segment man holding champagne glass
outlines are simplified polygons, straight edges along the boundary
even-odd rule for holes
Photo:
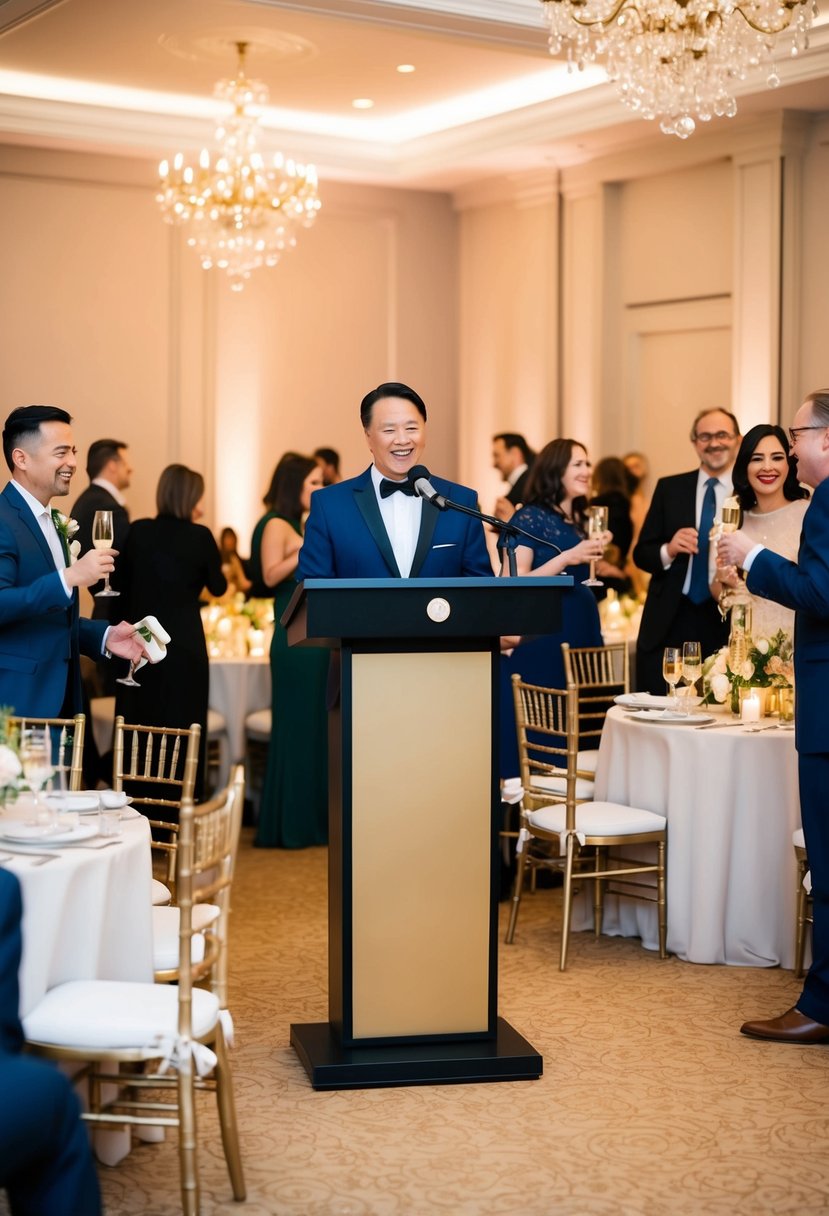
[[[44,717],[69,716],[81,708],[80,653],[95,658],[106,652],[136,661],[145,654],[144,644],[127,621],[109,627],[105,621],[89,621],[79,616],[78,589],[99,582],[112,572],[117,551],[110,547],[91,550],[74,562],[70,558],[68,527],[63,516],[50,506],[52,498],[67,496],[77,463],[69,413],[56,407],[34,405],[17,408],[7,418],[3,432],[3,452],[12,477],[0,496],[0,704],[10,705],[20,715]]]

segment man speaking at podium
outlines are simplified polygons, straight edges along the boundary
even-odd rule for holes
[[[406,474],[419,464],[426,442],[427,408],[419,395],[404,383],[383,383],[363,398],[359,412],[373,463],[364,473],[313,493],[296,575],[298,580],[345,578],[434,578],[493,575],[481,521],[450,509],[444,510],[419,496]],[[469,508],[476,509],[476,492],[436,477],[428,482],[438,495]]]

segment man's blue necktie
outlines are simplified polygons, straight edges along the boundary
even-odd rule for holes
[[[715,487],[718,483],[718,478],[710,477],[706,481],[698,532],[698,553],[693,558],[688,596],[694,604],[701,604],[711,598],[708,575],[709,535],[714,523],[716,508]]]

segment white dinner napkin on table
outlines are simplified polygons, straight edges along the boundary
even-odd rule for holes
[[[134,623],[133,628],[140,635],[148,653],[148,658],[142,657],[135,666],[136,671],[145,665],[148,661],[153,664],[160,662],[166,657],[167,647],[171,640],[170,636],[155,616],[149,615]]]

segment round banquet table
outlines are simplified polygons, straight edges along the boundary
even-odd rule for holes
[[[221,788],[226,783],[230,769],[234,764],[244,763],[246,748],[245,722],[247,715],[254,711],[269,708],[271,704],[271,675],[270,662],[267,656],[250,656],[243,658],[210,658],[209,671],[209,707],[222,714],[225,720],[229,754],[223,758],[222,769],[218,783]]]
[[[138,815],[121,820],[122,833],[117,843],[101,848],[76,845],[62,847],[33,845],[30,852],[9,852],[22,846],[0,839],[0,864],[17,876],[21,886],[23,905],[23,949],[20,973],[20,1014],[24,1017],[54,985],[76,979],[102,979],[151,982],[153,978],[150,829],[146,817]],[[13,808],[0,813],[0,823],[15,818]],[[99,844],[102,838],[95,837],[83,843],[88,846]],[[55,857],[42,865],[37,858],[46,854]]]
[[[714,712],[718,726],[699,730],[694,725],[638,721],[617,706],[607,716],[598,756],[595,797],[665,814],[668,825],[667,872],[668,950],[688,962],[793,967],[794,956],[796,869],[791,835],[800,823],[794,731],[776,728],[751,733],[720,710]],[[656,906],[616,896],[607,896],[603,932],[641,937],[645,946],[657,949]],[[578,896],[574,929],[592,926],[591,891],[584,891]],[[772,726],[773,719],[763,719],[759,725]]]

